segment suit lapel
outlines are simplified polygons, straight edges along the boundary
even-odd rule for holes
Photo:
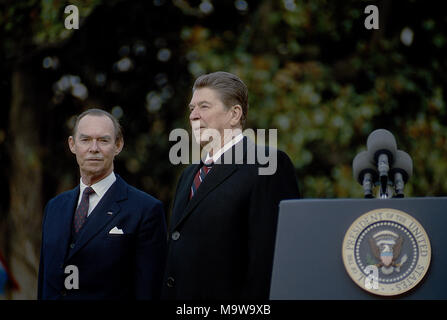
[[[74,212],[76,207],[79,194],[79,186],[69,192],[66,200],[58,210],[62,214],[58,214],[54,216],[61,219],[53,225],[57,226],[57,228],[52,229],[51,232],[58,232],[58,248],[57,255],[52,256],[55,258],[59,255],[63,261],[67,253],[68,244],[70,239],[69,235],[71,234],[72,228],[72,224]],[[57,258],[56,261],[60,261]]]
[[[186,178],[185,182],[179,191],[179,202],[176,206],[176,211],[180,210],[183,214],[173,222],[174,228],[173,230],[179,226],[191,213],[200,202],[205,199],[207,195],[235,172],[238,168],[237,164],[243,163],[243,160],[246,156],[247,139],[245,136],[241,142],[243,145],[242,153],[240,149],[236,151],[235,145],[234,146],[228,151],[223,154],[221,158],[222,159],[221,164],[216,163],[201,184],[193,198],[188,202],[190,192],[190,188],[195,175],[202,164],[197,165]],[[230,156],[232,160],[225,161],[226,156]]]
[[[67,260],[68,260],[83,247],[113,219],[119,214],[121,208],[118,202],[127,199],[127,184],[116,174],[117,179],[103,197],[89,216],[79,235],[74,247],[69,253]]]
[[[205,198],[208,193],[209,193],[218,186],[228,177],[238,168],[233,164],[229,165],[215,164],[212,169],[207,175],[204,180],[201,184],[195,195],[189,202],[186,208],[186,212],[190,211],[199,203]]]
[[[191,169],[186,169],[185,175],[181,181],[181,185],[179,185],[176,196],[173,209],[173,213],[171,218],[172,220],[170,224],[171,227],[176,225],[182,218],[185,212],[184,209],[188,205],[192,182],[197,172],[201,168],[202,162],[196,165]]]

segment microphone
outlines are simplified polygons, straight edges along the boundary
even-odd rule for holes
[[[404,196],[403,190],[405,185],[412,176],[413,168],[413,163],[411,158],[409,154],[401,150],[397,150],[395,160],[393,167],[390,171],[390,175],[395,187],[396,198],[403,198]]]
[[[377,129],[368,136],[367,143],[368,155],[374,162],[377,166],[379,174],[380,186],[380,198],[388,198],[387,190],[388,184],[388,175],[390,168],[394,162],[397,149],[396,141],[392,133],[387,130],[383,129]]]
[[[371,159],[367,151],[362,151],[356,155],[354,159],[352,164],[353,170],[353,174],[356,180],[363,186],[364,192],[364,198],[373,198],[373,188],[378,179],[378,173],[374,165],[370,160]]]

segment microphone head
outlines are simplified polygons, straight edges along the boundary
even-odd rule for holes
[[[401,173],[405,184],[411,178],[413,171],[413,163],[411,158],[409,154],[401,150],[397,150],[396,153],[396,158],[393,166],[390,170],[390,175],[392,180],[393,179],[394,181],[394,177],[395,173]]]
[[[375,165],[371,162],[371,158],[368,152],[366,151],[361,151],[363,152],[358,153],[353,160],[352,166],[353,168],[353,175],[356,180],[362,185],[363,185],[363,179],[365,174],[367,173],[371,173],[373,182],[376,182],[378,179],[378,172]]]
[[[379,156],[383,153],[387,154],[390,167],[394,161],[397,148],[397,144],[394,135],[390,131],[383,129],[377,129],[372,132],[368,137],[367,142],[367,149],[370,156],[373,162],[377,163]]]

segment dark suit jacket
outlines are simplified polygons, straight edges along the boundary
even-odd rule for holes
[[[50,200],[45,209],[42,230],[42,242],[38,286],[38,299],[158,299],[166,256],[166,224],[162,203],[153,197],[127,184],[123,179],[116,175],[117,179],[109,189],[89,216],[74,243],[71,237],[73,216],[77,205],[79,193],[79,187],[61,194]],[[67,290],[64,284],[65,278],[73,273],[64,274],[67,265],[77,266],[79,273],[79,289]],[[123,234],[109,234],[110,230],[115,227],[123,230]]]
[[[178,184],[170,220],[168,254],[167,263],[162,292],[162,299],[200,300],[205,299],[268,299],[270,286],[279,202],[284,199],[299,198],[299,193],[293,165],[286,154],[277,149],[277,169],[275,175],[258,175],[258,169],[262,166],[258,163],[251,164],[246,152],[257,148],[251,141],[244,137],[242,159],[232,147],[231,153],[225,152],[222,156],[223,164],[215,164],[202,183],[194,197],[189,201],[190,187],[194,177],[201,165],[190,165],[182,174]],[[232,157],[232,164],[227,164],[228,155]]]

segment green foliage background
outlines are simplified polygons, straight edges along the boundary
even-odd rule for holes
[[[57,194],[79,184],[79,174],[73,155],[69,152],[66,140],[73,125],[74,116],[91,107],[100,106],[116,115],[124,127],[125,147],[115,163],[116,171],[130,183],[162,200],[168,214],[182,166],[174,166],[169,161],[169,133],[176,128],[189,128],[187,107],[194,79],[202,73],[224,70],[239,75],[249,87],[249,108],[247,128],[278,129],[278,147],[287,152],[294,164],[303,198],[362,198],[362,189],[352,175],[351,163],[355,155],[366,148],[367,137],[374,129],[385,128],[395,135],[399,148],[413,156],[414,173],[405,189],[406,197],[439,196],[447,194],[447,139],[446,96],[447,74],[446,33],[447,17],[444,13],[442,2],[409,1],[241,0],[114,0],[110,1],[96,0],[63,1],[59,0],[10,1],[0,2],[0,103],[2,114],[0,118],[0,250],[7,252],[13,242],[9,237],[21,230],[23,235],[40,234],[32,225],[39,225],[45,203]],[[66,30],[64,8],[69,4],[77,5],[80,15],[80,30]],[[379,30],[365,29],[365,7],[372,4],[379,8]],[[41,200],[20,212],[15,212],[26,194],[37,194]],[[33,278],[37,271],[36,258],[23,262]],[[31,241],[37,257],[40,247],[36,236]],[[25,186],[18,179],[22,174],[32,177]],[[27,243],[9,251],[20,253]],[[11,126],[22,121],[34,126]],[[16,149],[16,141],[26,141]],[[34,288],[28,287],[24,291],[34,292]],[[13,172],[25,167],[25,172]]]
[[[382,31],[366,30],[363,24],[366,15],[362,12],[367,3],[356,1],[296,1],[294,10],[289,10],[279,1],[263,1],[247,25],[243,26],[238,35],[212,32],[208,29],[197,27],[187,34],[198,33],[192,46],[199,56],[196,74],[206,71],[221,69],[236,73],[246,80],[251,93],[250,127],[279,128],[279,146],[291,156],[297,169],[304,197],[361,197],[361,188],[352,177],[351,162],[356,153],[364,149],[369,133],[378,128],[386,128],[395,134],[399,148],[409,153],[414,160],[414,176],[406,188],[407,196],[441,195],[446,193],[446,161],[445,74],[446,60],[441,52],[445,52],[445,36],[442,32],[447,19],[437,14],[435,7],[423,11],[420,2],[399,2],[382,10],[388,12],[391,21],[381,22]],[[408,47],[402,43],[400,36],[403,28],[413,28],[414,42]],[[394,22],[396,13],[402,18]],[[384,22],[388,22],[385,33]],[[412,19],[417,11],[417,19]]]

